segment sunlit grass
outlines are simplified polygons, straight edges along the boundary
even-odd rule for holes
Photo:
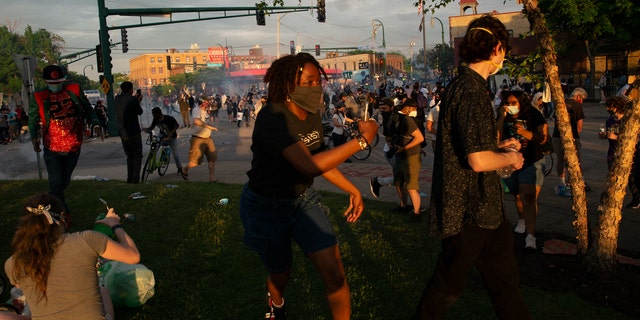
[[[242,245],[242,228],[238,212],[238,201],[242,186],[193,182],[179,182],[176,189],[158,183],[131,185],[117,181],[73,181],[66,193],[73,219],[72,232],[92,228],[93,221],[105,208],[98,198],[104,198],[119,214],[133,213],[136,220],[122,222],[126,230],[133,238],[142,252],[142,263],[154,272],[156,283],[155,296],[139,309],[117,309],[117,319],[261,319],[266,310],[265,271],[257,256]],[[430,276],[439,251],[439,241],[426,236],[427,223],[411,224],[405,216],[391,211],[396,204],[377,201],[366,201],[366,212],[356,224],[346,223],[342,215],[348,198],[342,194],[324,193],[323,202],[330,210],[330,218],[337,233],[351,292],[354,319],[409,319],[425,284]],[[290,319],[330,319],[325,301],[323,286],[314,268],[296,246],[292,277],[286,293],[287,308]],[[630,319],[581,299],[573,293],[549,292],[526,287],[523,292],[535,319],[591,319],[595,318]],[[46,181],[1,181],[0,186],[0,263],[9,256],[11,238],[24,202],[32,194],[49,190]],[[448,319],[496,319],[486,292],[478,277],[471,277],[468,288],[449,313]],[[139,200],[128,199],[128,195],[140,191],[149,198]],[[218,205],[217,201],[224,197],[230,200],[228,205]]]

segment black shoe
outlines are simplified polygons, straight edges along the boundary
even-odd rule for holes
[[[370,179],[370,191],[372,195],[375,199],[379,198],[381,184],[378,181],[377,177],[374,177]]]
[[[421,222],[421,215],[420,213],[416,214],[417,213],[412,213],[409,220],[411,221],[409,222],[415,222],[413,223]]]
[[[398,206],[392,211],[400,213],[408,213],[412,211],[412,207],[410,206]]]
[[[628,204],[627,204],[626,208],[635,209],[640,209],[640,199],[634,199]]]

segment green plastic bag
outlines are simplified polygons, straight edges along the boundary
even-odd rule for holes
[[[109,261],[100,267],[101,283],[109,289],[114,306],[119,307],[137,307],[141,306],[154,295],[155,291],[154,289],[155,283],[153,272],[142,264],[128,264],[116,261]]]

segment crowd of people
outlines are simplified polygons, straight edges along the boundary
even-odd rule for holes
[[[531,319],[520,288],[518,269],[513,249],[514,233],[526,233],[524,249],[536,250],[536,220],[539,194],[544,180],[544,148],[554,139],[556,154],[563,155],[557,129],[550,136],[541,93],[502,87],[496,95],[487,90],[487,78],[500,71],[510,49],[508,31],[497,18],[486,14],[471,21],[459,46],[461,65],[455,78],[445,87],[438,82],[434,87],[412,83],[394,87],[385,82],[375,92],[362,88],[324,86],[328,76],[314,57],[306,52],[285,56],[274,61],[265,76],[269,94],[195,96],[185,89],[176,100],[182,125],[173,117],[170,100],[152,109],[153,121],[147,129],[140,126],[142,96],[128,80],[122,83],[115,104],[117,127],[127,161],[127,183],[139,183],[142,158],[141,132],[160,128],[163,141],[171,146],[179,175],[189,181],[189,170],[207,161],[210,182],[215,182],[216,148],[212,138],[222,110],[227,112],[227,121],[253,128],[251,167],[240,197],[240,216],[244,230],[243,243],[259,256],[267,272],[268,318],[286,319],[285,290],[292,276],[292,241],[298,245],[321,276],[332,319],[350,319],[351,296],[336,236],[313,182],[320,175],[349,195],[343,216],[352,224],[362,216],[364,206],[361,191],[337,168],[356,152],[367,148],[381,127],[385,142],[383,150],[391,168],[389,177],[371,177],[370,192],[378,199],[382,186],[393,185],[398,196],[397,212],[406,213],[410,222],[421,222],[424,214],[429,221],[429,234],[442,238],[442,251],[417,306],[414,319],[441,319],[464,291],[469,274],[474,266],[483,276],[498,319]],[[40,138],[44,143],[44,157],[49,176],[50,192],[29,198],[12,243],[12,255],[4,266],[12,284],[22,286],[35,318],[82,312],[85,318],[114,319],[113,308],[103,288],[98,287],[94,261],[98,256],[130,263],[138,262],[141,253],[119,223],[119,217],[111,207],[100,223],[112,228],[116,241],[94,231],[65,233],[71,215],[63,194],[79,156],[86,120],[100,136],[108,123],[99,107],[92,108],[76,84],[66,82],[62,68],[49,65],[42,74],[48,86],[32,95],[28,122],[35,152],[41,152]],[[599,137],[610,142],[607,162],[611,167],[620,125],[628,104],[625,97],[609,97],[605,103],[611,115]],[[575,88],[566,101],[578,156],[583,116],[582,103],[588,96],[583,88]],[[418,178],[428,142],[434,155],[432,188],[428,206],[422,204]],[[182,166],[176,144],[177,129],[193,127],[187,166]],[[79,287],[72,296],[62,294],[69,271],[78,266],[88,271],[73,284]],[[640,208],[639,169],[635,165],[629,181],[634,199],[627,207]],[[512,194],[519,218],[514,228],[505,215],[504,192]],[[571,190],[571,181],[565,181],[564,160],[559,156],[557,172],[565,189]],[[325,146],[323,121],[330,124],[334,149]],[[353,139],[345,139],[345,128],[356,123]],[[0,319],[29,319],[2,314]],[[34,256],[42,260],[33,266]],[[73,299],[74,304],[65,303],[65,299]]]

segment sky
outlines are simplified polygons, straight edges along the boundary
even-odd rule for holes
[[[120,46],[112,48],[113,72],[129,73],[129,59],[145,53],[159,53],[174,48],[180,51],[188,50],[194,44],[198,44],[201,51],[206,51],[208,47],[217,47],[221,44],[232,49],[232,54],[247,55],[250,49],[256,45],[263,48],[264,54],[275,56],[278,46],[281,54],[289,53],[289,44],[291,40],[305,49],[313,49],[317,44],[322,48],[360,47],[367,50],[374,46],[376,51],[382,51],[382,28],[377,28],[377,34],[373,38],[373,21],[378,20],[384,27],[384,37],[387,51],[400,52],[408,57],[411,53],[416,54],[423,45],[422,33],[418,31],[421,18],[413,4],[416,0],[326,0],[326,23],[320,23],[316,21],[317,13],[308,11],[280,14],[280,45],[277,44],[277,14],[266,16],[266,26],[257,26],[255,16],[169,24],[165,25],[128,28],[129,53],[123,53]],[[94,48],[99,42],[98,36],[99,26],[97,0],[58,0],[54,1],[34,0],[9,0],[0,13],[1,24],[13,27],[14,32],[22,34],[28,25],[34,30],[45,29],[62,37],[65,41],[64,55]],[[187,2],[164,0],[104,0],[106,7],[110,9],[143,8],[238,7],[253,7],[258,0],[192,0]],[[436,21],[431,28],[431,12],[425,15],[427,51],[440,42],[443,28],[446,43],[449,38],[448,17],[460,15],[459,0],[454,0],[445,7],[437,9],[432,15],[441,20],[444,28]],[[501,13],[519,11],[523,8],[513,0],[478,0],[478,14],[495,10]],[[97,81],[98,77],[95,55],[68,65],[69,69]],[[109,16],[106,23],[111,26],[137,24],[141,20],[137,17]],[[284,0],[286,6],[316,6],[316,0]],[[197,18],[197,13],[174,14],[174,20]],[[120,42],[120,30],[110,30],[112,42]],[[161,17],[144,17],[142,23],[169,20]],[[221,13],[202,13],[202,17],[215,16]]]

